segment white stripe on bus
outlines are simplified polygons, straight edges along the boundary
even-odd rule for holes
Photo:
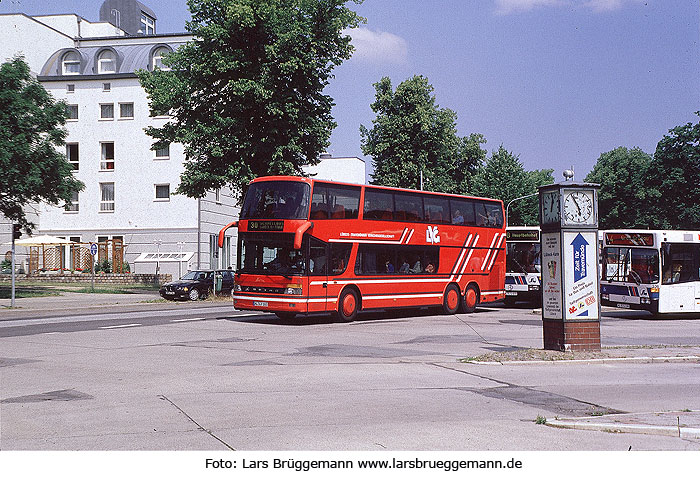
[[[348,280],[347,283],[360,284],[375,284],[398,283],[425,283],[429,282],[438,283],[446,283],[450,281],[445,278],[436,279],[434,278],[422,278],[400,279],[395,279],[382,279],[360,280]],[[310,285],[314,286],[323,285],[326,281],[313,281]],[[340,284],[333,284],[332,285],[337,286]],[[343,288],[346,284],[343,284]]]
[[[406,241],[406,244],[410,244],[409,243],[415,230],[413,228],[410,232],[410,233]]]
[[[493,265],[498,254],[498,250],[501,247],[505,234],[501,234],[501,236],[495,250],[495,252],[492,258],[487,271],[491,271],[491,269]]]
[[[459,270],[459,267],[467,251],[467,247],[470,243],[473,235],[470,233],[464,245],[460,251],[460,255],[456,264],[455,265],[455,273],[452,274],[450,278],[450,282],[452,282],[453,281],[456,274]]]
[[[459,275],[455,282],[459,283],[460,282],[466,268],[469,263],[471,257],[477,244],[479,239],[479,235],[477,234],[474,241],[472,246],[470,248],[468,256],[463,265]]]
[[[495,234],[488,251],[483,263],[481,267],[481,271],[484,271],[490,256],[495,243],[499,236],[498,232],[497,234]]]

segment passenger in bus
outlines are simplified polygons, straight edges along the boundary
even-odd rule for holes
[[[394,273],[395,271],[394,267],[390,260],[386,260],[385,265],[386,273]]]
[[[413,267],[409,269],[409,273],[415,274],[423,272],[422,271],[422,267],[421,262],[419,257],[416,257]]]
[[[464,218],[461,213],[459,209],[455,211],[455,214],[453,218],[452,223],[456,225],[463,225],[464,223]]]
[[[434,273],[435,271],[435,266],[433,262],[431,261],[430,260],[426,266],[425,271],[427,273]]]
[[[284,268],[288,268],[291,264],[290,253],[288,250],[282,249],[278,251],[276,256],[273,260],[263,265],[270,270],[275,271],[280,271]]]
[[[404,258],[401,266],[399,270],[400,273],[409,273],[410,269],[410,266],[408,262],[407,262]]]
[[[682,264],[678,263],[673,263],[671,269],[665,269],[663,279],[663,284],[671,284],[680,282],[682,269]]]

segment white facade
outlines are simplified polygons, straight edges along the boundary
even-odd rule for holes
[[[118,238],[126,245],[125,258],[134,273],[156,273],[156,263],[134,262],[142,253],[167,253],[194,252],[186,268],[225,268],[235,265],[237,229],[230,229],[223,250],[216,246],[217,234],[222,227],[238,218],[237,200],[228,189],[208,193],[203,199],[195,199],[173,194],[179,183],[185,160],[182,145],[170,145],[167,153],[150,150],[154,140],[144,132],[144,127],[164,125],[168,118],[150,118],[147,97],[134,72],[138,69],[152,69],[156,50],[163,47],[174,50],[192,38],[189,34],[153,35],[129,35],[108,22],[91,23],[74,14],[29,17],[23,14],[0,15],[0,57],[3,61],[21,52],[38,79],[54,98],[65,101],[74,118],[67,120],[66,155],[75,167],[75,177],[86,185],[70,208],[45,205],[38,206],[37,234],[48,234],[82,242],[96,242]],[[322,163],[307,170],[317,178],[355,183],[365,183],[365,162],[357,158],[332,158],[324,156]],[[184,271],[182,265],[164,260],[158,263],[159,272],[176,276]],[[0,219],[0,240],[3,254],[9,247],[11,226]],[[114,64],[100,62],[105,52],[114,58]],[[119,0],[131,7],[148,8],[131,0]],[[26,261],[26,248],[18,248],[18,258]],[[70,256],[65,255],[64,268],[72,268]],[[70,57],[74,63],[69,69],[66,65]]]
[[[23,55],[32,72],[36,75],[40,70],[50,55],[60,48],[74,47],[73,37],[33,18],[23,14],[6,14],[0,16],[0,61],[5,62],[19,54]],[[70,17],[75,18],[72,14]]]

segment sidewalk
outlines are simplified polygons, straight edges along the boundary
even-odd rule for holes
[[[678,411],[676,412],[611,414],[607,415],[575,418],[547,420],[544,424],[554,427],[572,429],[601,431],[605,432],[658,435],[677,437],[685,439],[700,439],[700,411]]]
[[[0,299],[0,329],[3,321],[27,318],[58,317],[69,314],[143,311],[189,309],[231,305],[230,297],[225,297],[194,302],[163,300],[156,291],[133,294],[117,294],[83,293],[61,291],[58,296],[17,298],[14,309],[9,308],[11,299]],[[512,365],[524,366],[537,363],[573,363],[592,364],[647,363],[700,362],[700,349],[693,346],[642,346],[633,348],[629,346],[604,344],[604,349],[599,352],[562,353],[537,349],[527,350],[526,355],[511,357],[513,353],[494,354],[488,359],[468,361],[475,364]],[[674,412],[610,414],[597,416],[547,419],[545,424],[557,428],[669,436],[691,439],[700,439],[700,410],[686,410]],[[530,310],[527,315],[539,314]]]
[[[230,297],[210,298],[205,300],[192,302],[182,301],[169,301],[162,299],[157,291],[129,294],[82,293],[66,291],[61,291],[56,296],[15,298],[15,307],[11,308],[11,299],[0,299],[0,328],[3,320],[11,320],[29,317],[38,318],[43,316],[54,317],[70,313],[74,314],[91,310],[96,312],[150,310],[170,310],[175,309],[219,306],[231,304]]]

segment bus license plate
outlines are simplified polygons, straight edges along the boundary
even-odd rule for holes
[[[630,304],[622,303],[618,303],[617,302],[616,307],[621,308],[625,308],[629,309],[631,307]]]
[[[253,304],[254,307],[268,307],[268,302],[266,301],[254,301]]]

